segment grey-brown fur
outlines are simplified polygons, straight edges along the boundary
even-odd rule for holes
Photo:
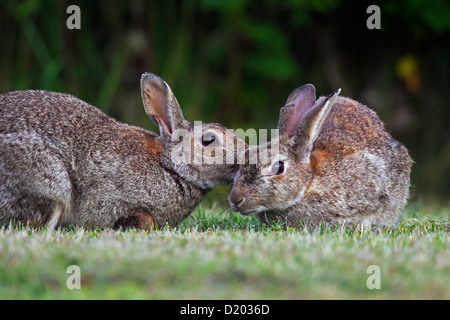
[[[236,175],[234,186],[229,196],[230,207],[244,214],[256,214],[261,221],[267,223],[280,220],[294,227],[304,226],[310,229],[316,228],[322,223],[332,226],[339,224],[361,225],[377,227],[392,227],[396,225],[409,196],[411,161],[406,148],[388,134],[375,112],[360,103],[348,98],[338,97],[338,92],[315,101],[315,91],[313,85],[307,85],[294,90],[280,114],[280,156],[287,168],[283,174],[271,174],[267,169],[272,163],[243,164]],[[266,147],[270,148],[272,141]]]
[[[176,128],[192,129],[192,125],[184,119],[175,97],[166,83],[158,76],[146,73],[141,77],[141,87],[144,105],[148,114],[160,126],[161,136],[140,128],[121,123],[111,118],[96,108],[70,95],[44,91],[18,91],[0,95],[0,225],[7,225],[13,220],[34,225],[63,226],[76,225],[105,228],[154,227],[155,223],[161,227],[167,223],[171,226],[176,226],[201,202],[205,194],[216,185],[231,183],[237,169],[236,165],[172,164],[171,151],[177,142],[170,139],[170,133]],[[236,140],[219,124],[203,124],[203,128],[209,128]],[[165,119],[161,124],[157,119]]]

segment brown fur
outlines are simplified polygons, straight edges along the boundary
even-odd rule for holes
[[[193,139],[191,123],[184,119],[180,108],[169,86],[158,76],[146,73],[141,77],[141,90],[145,109],[152,119],[156,119],[161,131],[160,136],[140,128],[118,122],[87,103],[67,94],[42,91],[18,91],[0,95],[0,225],[6,225],[15,220],[32,225],[64,226],[75,225],[105,228],[140,228],[155,225],[163,227],[167,224],[175,226],[188,216],[214,186],[231,183],[237,168],[235,164],[212,165],[183,163],[176,165],[172,162],[171,152],[178,142],[172,141],[170,133],[175,128],[185,128],[188,135],[185,139]],[[232,139],[236,137],[219,124],[202,124],[204,128]],[[203,151],[212,149],[205,147]]]
[[[281,220],[294,227],[303,226],[314,229],[322,223],[329,225],[344,224],[380,227],[391,227],[397,224],[402,210],[409,196],[410,174],[412,162],[405,147],[391,137],[374,111],[349,98],[337,97],[336,94],[321,98],[314,104],[315,99],[306,95],[314,92],[310,85],[298,88],[306,98],[297,99],[298,106],[289,101],[280,113],[280,154],[286,158],[285,165],[289,167],[282,175],[262,176],[263,164],[251,165],[241,165],[229,197],[230,207],[244,214],[256,214],[262,222],[267,223]],[[296,130],[292,130],[293,124],[288,122],[296,118],[289,115],[298,109],[303,113]],[[288,132],[285,128],[291,128]]]
[[[150,231],[158,227],[154,219],[148,212],[142,211],[138,211],[132,215],[125,217],[120,218],[116,221],[114,225],[114,229],[138,229]]]

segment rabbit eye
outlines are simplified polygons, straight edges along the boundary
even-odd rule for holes
[[[278,175],[283,174],[285,170],[285,166],[283,161],[279,161],[276,167],[277,168],[276,175]]]
[[[216,140],[216,137],[213,135],[209,133],[207,133],[202,136],[202,145],[205,147],[209,146],[211,144]]]
[[[214,148],[223,147],[224,143],[224,138],[222,132],[210,128],[208,129],[203,131],[203,133],[200,141],[199,142],[203,147]]]
[[[271,174],[274,175],[280,175],[284,173],[285,171],[285,165],[283,161],[278,161],[274,163],[273,163],[271,167]]]

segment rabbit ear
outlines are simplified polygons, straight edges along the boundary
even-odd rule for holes
[[[300,121],[309,109],[315,104],[316,100],[316,96],[315,87],[311,84],[306,84],[292,91],[288,98],[284,107],[280,111],[280,115],[278,124],[278,128],[281,135],[286,135],[291,138],[296,132],[296,130]]]
[[[312,150],[314,142],[319,135],[330,111],[341,91],[341,89],[339,89],[334,92],[325,98],[319,99],[317,103],[306,112],[300,121],[296,130],[295,134],[292,139],[297,147],[301,147],[304,157],[308,159]]]
[[[174,130],[185,120],[179,105],[172,91],[165,81],[155,74],[145,73],[141,76],[141,93],[144,106],[146,112],[156,125],[158,125],[160,130],[161,135],[171,135]]]

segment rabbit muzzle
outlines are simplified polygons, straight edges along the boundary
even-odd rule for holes
[[[244,199],[243,195],[239,194],[233,190],[229,193],[228,199],[230,206],[230,208],[235,212],[240,212],[243,204],[245,203],[245,197]]]

